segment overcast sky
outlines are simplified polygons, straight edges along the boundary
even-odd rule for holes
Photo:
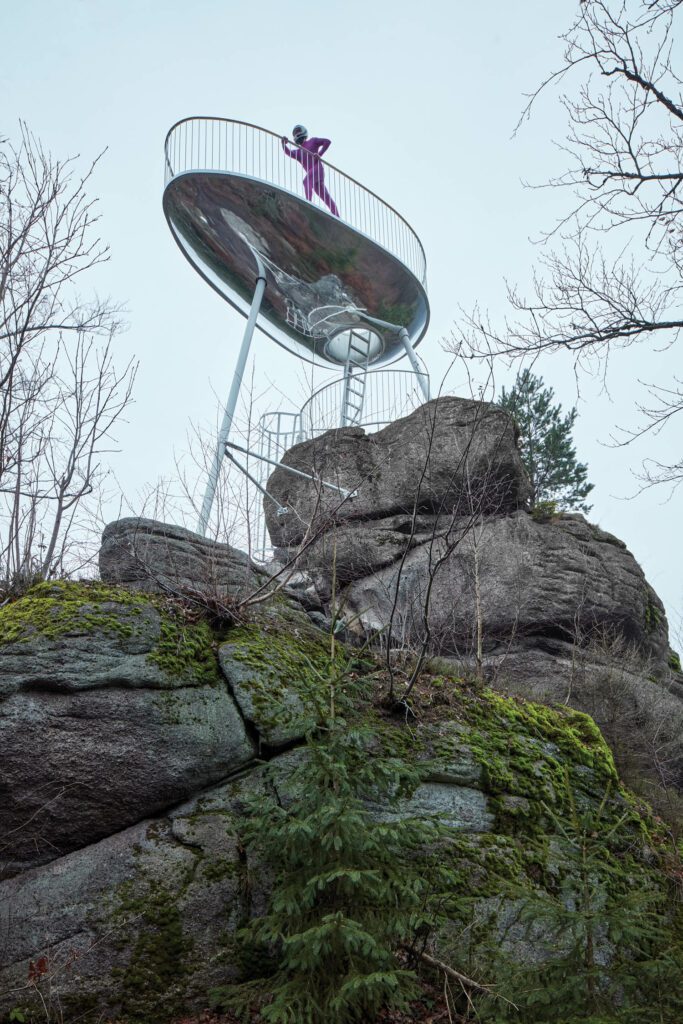
[[[565,210],[565,196],[525,189],[523,181],[541,182],[564,166],[553,139],[562,139],[564,115],[556,96],[546,95],[529,123],[512,138],[525,97],[558,62],[562,47],[557,37],[572,21],[574,0],[492,0],[480,5],[441,0],[332,3],[211,0],[23,0],[21,4],[5,1],[0,8],[3,59],[0,65],[1,133],[16,137],[20,117],[56,156],[92,157],[106,147],[92,186],[100,198],[101,234],[111,247],[111,259],[91,284],[126,305],[129,329],[117,342],[121,363],[134,354],[141,361],[133,408],[119,435],[121,454],[115,458],[115,472],[133,508],[143,486],[174,472],[174,455],[185,450],[189,422],[214,423],[217,393],[227,392],[244,321],[192,271],[172,240],[162,213],[163,140],[170,125],[191,114],[235,118],[288,134],[296,121],[333,140],[329,160],[376,192],[406,217],[422,240],[427,255],[431,326],[420,351],[437,382],[450,364],[442,345],[460,311],[479,304],[500,320],[506,312],[504,278],[527,286],[538,250],[531,240]],[[606,393],[596,381],[583,380],[579,398],[569,365],[549,356],[537,369],[567,407],[578,402],[577,449],[594,485],[592,520],[625,540],[667,606],[673,633],[679,629],[683,597],[680,534],[681,495],[652,490],[629,500],[638,491],[631,470],[650,451],[662,460],[680,456],[682,423],[630,450],[607,446],[614,424],[633,425],[639,378],[664,380],[675,366],[675,354],[641,347],[614,355]],[[259,396],[272,386],[270,407],[283,407],[278,391],[296,398],[302,375],[296,360],[260,334],[254,345],[254,378]],[[452,393],[468,394],[462,372],[456,367],[445,388]],[[497,382],[510,384],[511,376],[500,369]]]

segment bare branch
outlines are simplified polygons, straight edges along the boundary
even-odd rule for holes
[[[559,146],[568,163],[564,173],[541,186],[567,191],[573,198],[565,214],[539,239],[546,247],[533,277],[533,295],[527,299],[514,284],[507,289],[511,313],[500,327],[476,309],[464,313],[452,339],[466,359],[499,356],[512,360],[558,351],[572,352],[576,371],[606,374],[609,357],[617,349],[654,341],[665,348],[678,343],[683,322],[683,92],[672,62],[674,21],[680,14],[680,0],[584,0],[572,27],[562,36],[565,46],[562,62],[530,97],[520,121],[527,119],[537,96],[562,82],[572,89],[559,97],[566,116],[567,132]],[[680,397],[655,383],[649,386],[653,401],[638,403],[643,425],[623,432],[625,443],[646,433],[656,435],[681,409]],[[649,464],[668,481],[680,473],[679,460],[661,467],[656,459]],[[613,243],[621,233],[623,237],[615,254]],[[651,471],[645,478],[654,483]]]
[[[120,308],[105,300],[84,301],[75,290],[79,277],[108,259],[108,249],[96,235],[95,201],[86,194],[98,158],[79,176],[74,160],[54,160],[22,123],[18,146],[3,140],[0,149],[0,450],[0,586],[7,588],[16,578],[45,578],[66,570],[70,551],[98,500],[106,471],[100,458],[111,449],[113,428],[130,402],[136,367],[131,362],[120,372],[114,368],[111,343],[120,325]]]

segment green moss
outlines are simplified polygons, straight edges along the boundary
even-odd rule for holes
[[[272,624],[257,624],[241,626],[230,630],[227,640],[230,646],[230,655],[243,669],[240,685],[248,692],[260,727],[266,729],[285,723],[291,715],[304,713],[316,722],[329,701],[329,681],[336,671],[328,646],[316,631],[303,629],[298,619],[297,626],[285,630]],[[292,706],[292,695],[301,702],[298,708]]]
[[[653,632],[658,628],[661,622],[661,614],[660,610],[656,604],[654,604],[650,595],[648,595],[645,611],[645,626],[648,631]]]
[[[96,582],[80,582],[60,580],[40,583],[30,589],[24,596],[0,609],[0,646],[18,642],[28,642],[36,633],[51,639],[57,639],[66,634],[86,634],[95,631],[126,638],[136,633],[135,617],[140,615],[146,602],[141,596]]]
[[[431,756],[434,750],[427,741],[424,730],[420,729],[409,730],[398,726],[395,722],[390,722],[371,710],[367,710],[364,716],[373,729],[384,753],[388,756],[401,758],[414,765],[418,761],[426,762]]]
[[[116,922],[124,921],[137,933],[126,967],[114,972],[120,991],[121,1010],[130,1024],[154,1024],[165,1021],[182,1006],[185,981],[188,975],[192,943],[183,931],[177,891],[173,891],[160,883],[154,881],[147,883],[144,895],[140,894],[134,883],[125,883],[118,892],[119,905],[114,916]]]
[[[145,659],[170,676],[190,678],[198,684],[213,685],[221,679],[214,648],[218,639],[207,622],[187,622],[181,609],[161,596],[130,592],[122,587],[110,586],[97,581],[60,581],[41,582],[19,599],[0,609],[0,647],[15,643],[27,643],[38,634],[54,641],[64,636],[102,634],[124,641],[148,634],[155,624],[150,623],[150,608],[159,615],[158,635]]]
[[[239,872],[239,863],[232,857],[218,857],[213,859],[204,861],[202,868],[202,878],[208,882],[213,882],[236,876]]]
[[[208,623],[201,621],[197,623],[187,623],[178,615],[167,615],[161,618],[159,639],[153,650],[147,654],[147,661],[156,665],[168,675],[179,677],[192,676],[199,685],[216,685],[221,678],[215,651],[217,639]]]
[[[543,806],[563,807],[567,799],[566,771],[569,766],[572,787],[604,792],[606,786],[617,787],[617,775],[611,753],[592,718],[568,708],[552,708],[504,696],[488,689],[473,689],[460,679],[441,676],[430,678],[425,699],[433,716],[442,701],[448,701],[443,710],[443,723],[439,728],[413,729],[408,747],[421,739],[427,753],[411,755],[431,757],[436,765],[461,764],[468,756],[480,766],[482,786],[489,796],[500,830],[512,833],[519,831],[532,835],[543,830],[548,815]],[[410,750],[404,746],[403,755],[410,756]],[[398,739],[390,741],[397,750]]]
[[[665,843],[656,822],[620,785],[611,753],[593,719],[566,707],[551,708],[504,696],[442,671],[440,675],[422,679],[416,693],[413,718],[388,718],[368,709],[364,713],[365,721],[371,720],[383,753],[422,765],[425,777],[462,776],[463,784],[483,787],[497,822],[492,834],[463,835],[453,831],[445,844],[425,853],[421,863],[438,893],[441,877],[449,876],[440,898],[454,918],[461,920],[462,903],[490,898],[529,899],[539,890],[557,895],[563,885],[570,885],[578,870],[576,843],[569,841],[575,814],[600,817],[599,828],[605,832],[605,883],[613,892],[628,891],[634,877],[643,877],[645,853]],[[473,769],[478,765],[481,773],[479,782]]]
[[[491,690],[486,690],[476,700],[468,703],[465,713],[466,720],[476,725],[484,726],[499,739],[501,731],[508,734],[517,732],[543,744],[552,744],[571,762],[591,768],[602,779],[616,781],[617,775],[611,752],[594,721],[587,715],[567,707],[550,707],[510,697],[504,697]]]
[[[453,899],[459,899],[464,896],[482,898],[498,895],[507,890],[511,891],[529,883],[526,860],[528,853],[525,847],[512,837],[489,834],[473,835],[462,835],[454,834],[428,860],[427,874],[432,874],[435,870],[440,871],[446,868],[449,873],[449,896]]]
[[[451,848],[458,854],[450,869],[456,872],[457,860],[467,865],[467,883],[457,890],[458,898],[468,893],[483,897],[506,891],[518,895],[540,885],[551,892],[576,869],[575,848],[565,840],[575,816],[600,815],[600,827],[609,837],[605,863],[610,871],[610,885],[616,878],[627,892],[629,873],[641,874],[647,850],[663,848],[666,840],[656,819],[620,785],[611,752],[592,718],[565,707],[550,708],[480,688],[443,673],[422,681],[416,693],[415,718],[400,723],[383,720],[377,730],[384,750],[413,762],[422,761],[428,775],[462,777],[462,784],[483,788],[496,821],[490,849],[485,836],[458,838]],[[565,853],[552,853],[551,837]],[[481,772],[478,782],[472,762]]]
[[[671,650],[668,657],[668,665],[671,670],[680,674],[683,670],[681,664],[681,660],[679,654]]]

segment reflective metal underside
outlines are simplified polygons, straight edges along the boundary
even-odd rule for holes
[[[414,347],[424,336],[430,315],[426,292],[415,276],[395,257],[366,236],[312,203],[260,180],[223,172],[187,172],[169,181],[162,198],[165,214],[178,244],[190,262],[221,295],[244,315],[248,313],[256,278],[255,249],[266,267],[267,283],[259,322],[262,330],[281,345],[305,359],[323,359],[338,365],[338,360],[324,350],[334,335],[362,325],[362,319],[348,308],[364,309],[371,315],[407,329]],[[374,328],[382,336],[371,346],[381,350],[370,360],[375,367],[401,358],[405,351],[393,332]]]

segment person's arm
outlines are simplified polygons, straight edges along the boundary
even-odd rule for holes
[[[284,151],[290,158],[298,159],[298,149],[290,150],[287,138],[283,136],[281,139],[281,144]]]
[[[315,150],[318,156],[322,156],[327,150],[331,144],[331,140],[323,138],[317,138],[317,137],[310,140],[310,142],[314,143],[316,148]]]

